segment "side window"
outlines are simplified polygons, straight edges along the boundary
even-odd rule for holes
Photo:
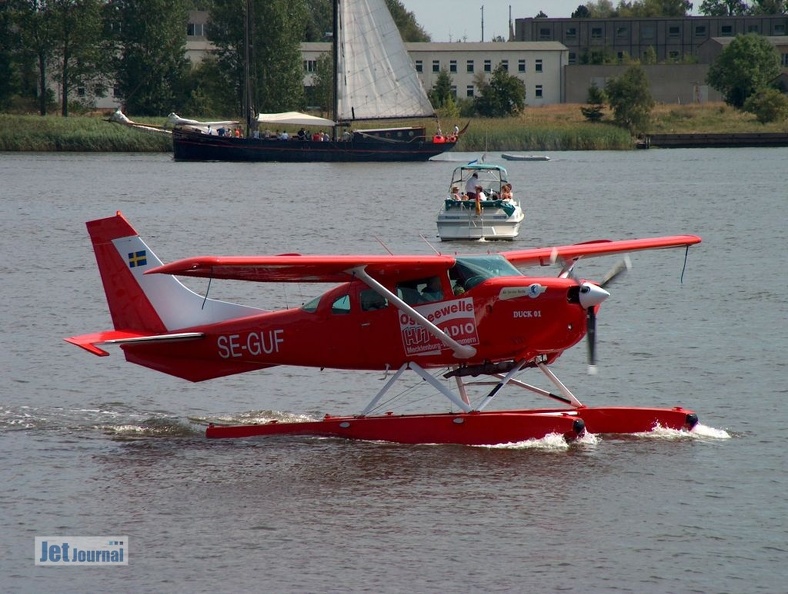
[[[331,312],[334,314],[349,314],[351,309],[350,304],[350,299],[348,295],[343,295],[335,300],[332,304]]]
[[[419,280],[404,282],[397,285],[397,295],[409,305],[417,305],[430,302],[439,301],[445,298],[440,275]]]
[[[366,289],[360,292],[360,303],[362,311],[370,311],[383,309],[388,307],[388,301],[382,296],[372,289]]]

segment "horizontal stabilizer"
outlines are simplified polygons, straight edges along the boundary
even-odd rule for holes
[[[82,348],[98,356],[109,356],[108,352],[98,347],[97,344],[145,344],[200,339],[205,335],[199,332],[188,332],[152,335],[133,332],[111,330],[66,338],[66,341]]]

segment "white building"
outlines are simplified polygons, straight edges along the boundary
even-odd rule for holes
[[[481,72],[488,80],[499,64],[504,64],[510,74],[522,80],[526,89],[526,104],[533,106],[561,103],[563,99],[563,68],[568,62],[568,49],[560,42],[428,42],[424,43],[405,43],[406,48],[426,90],[430,90],[435,84],[441,70],[446,70],[452,80],[452,89],[456,98],[473,98],[479,94],[474,79]],[[305,86],[312,85],[312,74],[321,55],[330,51],[330,43],[303,43],[302,50],[304,64]]]

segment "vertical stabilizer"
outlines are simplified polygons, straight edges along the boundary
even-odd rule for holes
[[[91,221],[86,224],[93,246],[114,327],[119,330],[160,334],[186,328],[214,323],[233,318],[261,313],[260,309],[205,298],[189,289],[173,276],[161,274],[145,275],[146,271],[163,264],[120,212],[112,217]]]

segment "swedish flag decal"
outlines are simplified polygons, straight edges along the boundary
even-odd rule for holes
[[[145,266],[147,263],[146,250],[128,253],[128,260],[130,268]]]

